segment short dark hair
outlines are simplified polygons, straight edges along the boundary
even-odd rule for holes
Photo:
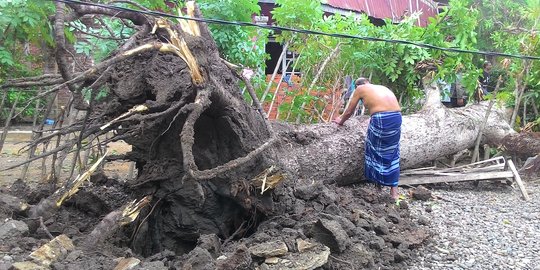
[[[483,66],[484,68],[488,66],[488,65],[492,65],[491,64],[489,61],[485,61],[483,64]]]
[[[367,78],[361,77],[359,78],[355,81],[355,85],[357,86],[362,85],[370,82],[369,81]]]

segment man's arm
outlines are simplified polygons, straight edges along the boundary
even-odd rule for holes
[[[353,114],[359,101],[363,98],[364,92],[363,86],[358,86],[351,97],[347,106],[345,110],[341,116],[333,120],[333,122],[337,123],[339,125],[343,125],[344,122],[350,118]]]

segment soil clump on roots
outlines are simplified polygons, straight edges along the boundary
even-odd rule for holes
[[[399,206],[395,205],[386,193],[371,184],[343,187],[320,183],[296,181],[285,185],[273,194],[276,214],[263,214],[244,215],[229,227],[225,227],[227,234],[202,233],[191,240],[180,240],[186,231],[166,231],[170,239],[144,256],[135,250],[148,250],[153,244],[134,241],[136,233],[140,233],[140,224],[128,227],[115,233],[97,246],[84,248],[82,242],[104,215],[131,199],[125,186],[108,181],[106,186],[93,181],[72,198],[52,217],[43,223],[53,236],[64,234],[72,239],[76,248],[66,252],[63,257],[52,265],[52,269],[113,269],[119,262],[119,258],[134,257],[141,261],[135,269],[315,269],[319,267],[323,269],[403,269],[416,248],[420,247],[430,235],[429,228],[418,224],[416,219],[411,217],[405,201]],[[26,261],[31,251],[51,241],[41,226],[35,233],[12,234],[1,240],[2,252],[11,257],[13,261],[2,261],[4,267],[15,261]],[[25,221],[25,212],[8,215],[4,210],[2,219],[10,218]],[[37,199],[32,192],[22,198]],[[155,236],[163,239],[168,236]],[[4,192],[2,196],[10,196]]]

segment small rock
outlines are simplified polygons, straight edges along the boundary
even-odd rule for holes
[[[313,209],[317,212],[321,212],[324,208],[324,205],[318,202],[314,201],[315,202],[312,202]]]
[[[361,218],[359,219],[358,219],[356,223],[358,227],[360,227],[366,230],[370,230],[372,229],[372,225],[370,224],[368,220]]]
[[[19,247],[15,247],[9,251],[11,252],[9,253],[13,254],[17,254],[23,252],[23,250]]]
[[[395,224],[398,224],[399,223],[401,219],[398,213],[394,212],[390,212],[387,217],[389,221]]]
[[[368,251],[366,247],[362,244],[356,244],[351,247],[351,253],[354,257],[357,263],[358,262],[362,268],[366,268],[374,264],[373,255],[370,251]]]
[[[433,256],[432,254],[432,259],[435,261],[442,261],[442,260],[441,256],[440,256],[436,254],[434,254]]]
[[[389,229],[385,220],[381,219],[374,222],[373,223],[373,228],[375,232],[379,235],[385,235],[389,233]]]
[[[132,258],[124,258],[120,259],[120,260],[114,269],[115,270],[128,270],[132,269],[138,265],[139,265],[141,261],[139,259],[131,257]]]
[[[205,235],[201,235],[198,240],[197,246],[198,246],[209,251],[212,256],[215,257],[219,256],[221,252],[221,245],[220,240],[218,236],[214,234],[207,234]]]
[[[406,201],[404,200],[399,203],[399,208],[402,209],[409,209],[409,203]]]
[[[45,270],[49,268],[45,267],[39,265],[32,262],[16,262],[11,266],[10,270]]]
[[[0,208],[5,208],[5,210],[18,214],[24,213],[25,212],[29,209],[29,205],[27,203],[20,199],[16,197],[4,193],[0,193]]]
[[[249,248],[250,253],[255,256],[260,257],[265,257],[265,258],[285,255],[288,251],[287,245],[282,241],[280,240],[276,240],[278,241],[274,241],[257,244]]]
[[[15,237],[19,237],[28,233],[29,229],[26,223],[16,220],[9,220],[0,226],[0,239],[5,239]]]
[[[317,269],[327,263],[330,253],[330,249],[324,245],[318,244],[317,247],[303,253],[289,253],[278,261],[278,263],[274,264],[270,264],[264,263],[261,265],[265,265],[266,269],[261,267],[260,269],[283,270],[306,269]]]
[[[435,247],[436,250],[441,253],[445,254],[449,254],[449,251],[445,249],[439,247]]]
[[[372,249],[379,251],[383,249],[385,245],[385,243],[383,239],[379,237],[376,237],[376,238],[370,241],[369,243],[369,247]]]
[[[4,262],[0,260],[0,269],[11,269],[10,266],[11,268],[12,264],[8,262]]]
[[[295,185],[294,194],[297,198],[302,199],[307,201],[313,199],[318,196],[322,189],[321,186],[323,185],[318,182],[313,182],[315,183],[302,183],[296,186]]]
[[[400,250],[396,250],[394,254],[394,262],[399,263],[404,261],[408,259],[408,257],[405,253]]]
[[[294,206],[294,210],[293,210],[295,215],[302,215],[304,213],[305,209],[305,202],[302,200],[296,200]]]
[[[64,264],[57,262],[58,263],[54,263],[49,267],[55,270],[68,270],[66,266]]]
[[[151,262],[143,262],[140,267],[141,270],[168,270],[169,268],[165,266],[165,264],[161,261],[153,261]]]
[[[351,240],[345,231],[342,227],[340,223],[334,220],[328,220],[321,217],[317,222],[312,229],[313,238],[324,245],[329,247],[333,252],[343,252],[351,244]]]
[[[318,199],[324,206],[329,205],[333,203],[337,200],[335,192],[331,190],[325,186],[324,185],[320,193]]]
[[[266,258],[265,261],[266,264],[276,264],[278,263],[280,259],[277,257],[269,257],[271,258]]]
[[[399,244],[397,248],[402,251],[405,251],[409,249],[410,245],[407,243],[403,242]]]
[[[431,191],[422,186],[417,186],[419,187],[414,188],[411,193],[412,193],[412,197],[418,200],[426,201],[431,199],[432,196]]]
[[[316,246],[316,244],[310,242],[302,239],[297,239],[296,242],[298,251],[302,253],[303,252],[312,248]]]
[[[338,206],[334,203],[332,203],[325,208],[325,212],[333,215],[337,215],[338,216],[342,214],[341,211]]]
[[[6,255],[1,259],[8,262],[12,262],[13,260],[13,258],[11,256],[7,255]]]
[[[78,228],[74,226],[69,226],[63,230],[63,234],[68,235],[66,236],[71,237],[76,236],[80,234],[80,232]]]
[[[66,256],[68,252],[76,249],[71,240],[66,235],[62,234],[53,239],[30,254],[30,258],[42,265],[47,266],[61,259]]]
[[[128,258],[131,257],[135,256],[134,255],[133,251],[129,248],[128,247],[125,251],[124,249],[124,256]]]
[[[66,261],[71,262],[77,261],[76,260],[84,255],[82,250],[75,250],[73,251],[67,255],[66,260]]]
[[[386,250],[382,250],[379,254],[379,257],[381,261],[384,261],[391,262],[395,260],[395,256],[394,254],[395,252],[389,249],[384,249]]]
[[[42,265],[46,265],[47,266],[59,260],[64,256],[68,254],[66,253],[75,249],[72,240],[65,235],[59,235],[49,242],[31,253],[29,256],[31,258]]]
[[[425,210],[427,213],[431,213],[433,210],[431,205],[427,205],[425,208]]]
[[[429,221],[426,217],[422,216],[421,215],[418,219],[418,224],[426,226],[429,226],[430,222]]]

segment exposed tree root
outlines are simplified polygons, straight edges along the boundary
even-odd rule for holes
[[[127,204],[121,208],[110,213],[105,216],[101,221],[92,231],[86,238],[83,242],[83,247],[88,248],[92,248],[103,241],[108,237],[115,233],[120,227],[132,223],[138,216],[141,210],[149,204],[152,196],[147,196],[137,201],[133,201]]]

